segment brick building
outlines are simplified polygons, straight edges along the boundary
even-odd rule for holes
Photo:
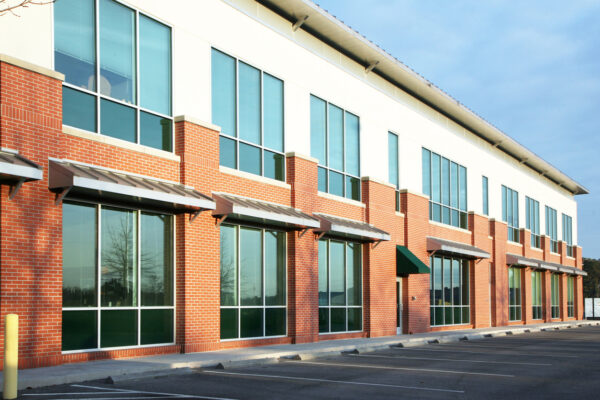
[[[0,37],[16,39],[0,41],[0,314],[20,314],[20,361],[23,368],[98,359],[359,337],[367,337],[577,319],[583,318],[581,247],[577,246],[576,195],[587,193],[586,189],[488,123],[308,0],[220,0],[164,2],[99,0],[59,0],[52,5],[31,7],[1,18]]]

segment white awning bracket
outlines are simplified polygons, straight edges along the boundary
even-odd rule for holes
[[[308,15],[305,15],[301,17],[292,25],[292,29],[294,32],[298,30],[306,21],[309,17]]]
[[[14,185],[10,186],[9,193],[9,200],[13,200],[19,190],[22,186],[25,181],[25,179],[21,179],[23,180],[20,180],[16,183]]]

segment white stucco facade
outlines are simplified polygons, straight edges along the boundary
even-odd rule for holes
[[[489,178],[489,215],[501,221],[501,184],[519,191],[519,226],[525,227],[525,195],[540,202],[540,233],[545,234],[544,205],[557,209],[558,239],[562,239],[562,213],[573,217],[573,244],[577,244],[577,204],[571,193],[465,129],[373,73],[366,73],[364,68],[301,29],[293,32],[291,23],[252,0],[179,0],[173,1],[149,0],[131,0],[123,3],[172,26],[173,48],[173,115],[190,115],[211,123],[211,46],[283,80],[285,97],[285,151],[310,155],[310,94],[316,95],[360,117],[360,139],[361,175],[388,181],[387,138],[389,130],[399,136],[400,174],[400,188],[416,192],[422,192],[421,149],[425,147],[467,168],[468,192],[468,210],[482,214],[482,174]],[[0,52],[46,68],[53,69],[53,25],[52,6],[33,6],[18,11],[19,17],[8,15],[0,17]]]

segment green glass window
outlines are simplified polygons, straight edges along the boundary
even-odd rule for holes
[[[59,0],[54,3],[54,47],[55,69],[65,74],[65,82],[84,89],[96,91],[96,81],[95,77],[96,69],[95,12],[95,0]]]
[[[62,95],[63,93],[63,124],[75,127],[84,130],[95,131],[97,122],[96,115],[96,97],[92,95],[72,89],[66,86],[63,86]]]
[[[509,267],[508,270],[509,294],[509,321],[518,321],[522,320],[521,279],[521,269],[513,267]]]
[[[137,129],[136,118],[136,109],[111,101],[101,99],[100,113],[101,119],[101,133],[104,135],[131,142],[135,142]]]
[[[558,246],[557,223],[557,214],[556,210],[548,206],[545,207],[546,217],[546,235],[550,237],[550,251],[555,253],[559,252]]]
[[[173,151],[173,129],[171,103],[171,32],[170,28],[113,0],[56,0],[54,7],[54,37],[55,69],[65,74],[63,97],[63,124],[167,151]]]
[[[542,275],[540,271],[531,271],[532,296],[532,319],[538,320],[543,318],[542,293]]]
[[[286,232],[229,225],[221,225],[220,245],[221,279],[221,310],[220,315],[221,339],[253,338],[286,335]]]
[[[95,307],[97,303],[97,231],[96,210],[95,206],[76,205],[65,203],[63,209],[63,307]]]
[[[468,324],[470,321],[470,291],[469,264],[468,260],[438,256],[434,256],[430,258],[431,271],[430,278],[430,294],[431,298],[430,313],[430,322],[431,326],[438,326]]]
[[[395,200],[395,207],[396,211],[400,211],[399,190],[399,155],[398,136],[388,131],[388,181],[396,187]]]
[[[320,192],[325,192],[360,201],[360,122],[357,116],[311,94],[310,101],[311,155],[319,160],[318,188]]]
[[[362,330],[362,281],[361,244],[357,243],[322,239],[319,243],[319,333],[358,331]]]
[[[539,221],[539,202],[526,196],[526,228],[531,231],[531,247],[537,248],[541,248],[540,224]]]
[[[573,251],[572,228],[572,218],[566,214],[562,214],[562,228],[563,226],[562,234],[563,240],[567,245],[567,256],[573,257]]]
[[[567,317],[572,318],[574,317],[574,277],[570,276],[567,279]]]
[[[173,220],[172,216],[104,206],[65,202],[63,208],[63,351],[82,350],[153,344],[165,344],[174,342]],[[100,276],[100,286],[96,283]]]
[[[560,318],[560,276],[557,274],[551,274],[551,312],[552,318]]]
[[[484,215],[489,215],[489,206],[488,187],[488,179],[486,176],[482,176],[482,210]]]
[[[170,28],[155,21],[141,14],[139,21],[139,58],[140,80],[140,105],[145,109],[152,110],[165,115],[171,115],[171,32]],[[141,131],[143,135],[144,130],[142,125]],[[157,146],[151,147],[163,148]]]
[[[518,197],[518,192],[515,191],[503,185],[501,186],[502,205],[502,220],[508,224],[508,240],[514,242],[520,243],[519,224]]]
[[[466,168],[424,148],[422,150],[422,174],[423,192],[430,197],[430,220],[462,228],[466,230],[468,226],[467,209],[467,177]]]
[[[212,101],[212,122],[221,127],[220,154],[220,165],[285,182],[284,132],[284,90],[283,81],[215,49],[212,49],[211,63]]]

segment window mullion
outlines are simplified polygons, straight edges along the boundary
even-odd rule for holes
[[[136,8],[135,13],[135,36],[134,40],[135,50],[136,77],[136,85],[135,89],[136,93],[136,143],[140,144],[141,142],[140,112],[140,98],[141,100],[140,91],[140,74],[139,51],[139,12]]]
[[[100,93],[100,31],[99,12],[100,14],[99,0],[95,0],[95,58],[96,56],[95,64],[96,70],[95,83],[95,87],[94,87],[96,95],[95,97],[96,109],[95,123],[96,125],[96,134],[101,132],[100,105],[100,99],[97,94]]]
[[[101,215],[102,207],[100,204],[96,207],[97,229],[97,239],[96,237],[97,245],[97,283],[96,287],[97,293],[97,304],[96,308],[97,314],[97,348],[101,347],[100,337],[101,331],[101,269],[102,271],[101,264],[101,234],[102,230],[101,221]]]
[[[137,232],[137,270],[137,276],[136,289],[137,297],[136,302],[138,318],[137,324],[138,326],[138,345],[142,344],[141,343],[141,280],[141,212],[139,209],[137,212],[137,222],[136,226]]]

